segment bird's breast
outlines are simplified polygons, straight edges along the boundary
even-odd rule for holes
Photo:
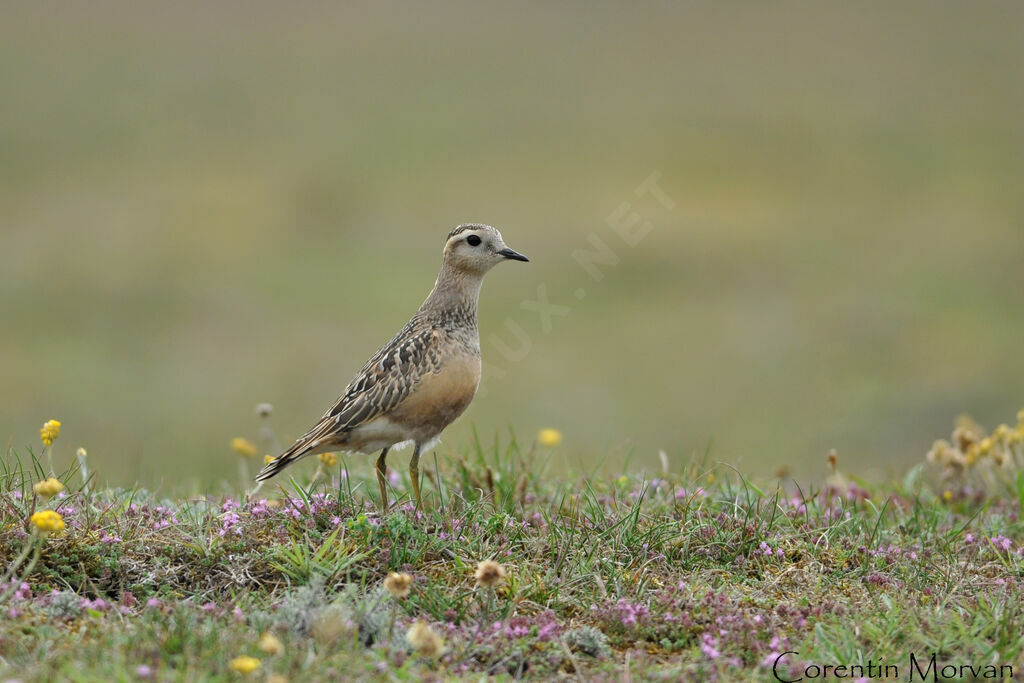
[[[395,408],[392,419],[405,425],[412,430],[432,435],[441,431],[466,409],[476,393],[481,375],[481,360],[479,355],[468,351],[457,351],[446,356],[436,371],[428,373],[420,378],[411,394]]]

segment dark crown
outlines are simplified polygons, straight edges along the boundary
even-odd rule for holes
[[[448,238],[449,239],[467,230],[488,229],[488,225],[476,223],[465,223],[467,224],[462,224],[456,227],[449,233]]]

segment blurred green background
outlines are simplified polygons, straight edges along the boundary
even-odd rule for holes
[[[711,445],[712,456],[764,476],[787,464],[795,474],[822,472],[828,448],[856,475],[885,476],[915,462],[961,411],[992,427],[1024,406],[1024,44],[1020,3],[697,4],[626,7],[602,3],[510,4],[101,3],[5,3],[0,28],[0,433],[22,451],[48,417],[63,420],[58,460],[84,445],[102,478],[116,483],[206,481],[235,474],[230,437],[256,435],[255,403],[270,400],[279,436],[295,438],[325,410],[368,356],[407,320],[434,283],[446,232],[460,221],[490,222],[534,262],[503,265],[489,276],[481,301],[486,392],[446,434],[441,450],[468,444],[473,423],[487,440],[512,425],[525,440],[549,425],[566,433],[556,462],[656,465],[658,448],[676,462]],[[624,201],[654,227],[636,247],[626,246],[606,220]],[[596,283],[571,255],[602,239],[620,260]],[[568,311],[545,333],[538,313],[521,307],[541,286]],[[674,210],[633,191],[654,171]],[[529,350],[513,363],[499,347],[521,345],[508,322],[529,336]]]

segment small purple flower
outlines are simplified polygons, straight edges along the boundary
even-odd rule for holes
[[[717,649],[718,639],[715,638],[708,633],[702,635],[702,641],[700,647],[701,651],[710,659],[716,659],[721,656],[721,652]]]
[[[557,622],[551,621],[541,626],[538,632],[537,637],[538,641],[544,642],[552,639],[556,636],[559,629],[559,626]]]
[[[623,598],[616,603],[616,610],[618,614],[620,622],[625,626],[635,626],[649,614],[649,610],[645,605],[632,603]]]
[[[82,608],[97,611],[104,611],[110,606],[107,602],[101,598],[91,600],[87,598],[83,598],[81,602]]]

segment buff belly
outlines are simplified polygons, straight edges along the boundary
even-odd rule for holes
[[[408,397],[393,409],[388,416],[375,418],[349,432],[343,449],[364,452],[371,452],[393,447],[403,447],[407,441],[421,442],[421,450],[429,450],[438,440],[442,431],[453,421],[464,412],[472,400],[479,386],[481,365],[479,355],[467,354],[455,356],[446,362],[439,371],[422,377]]]

